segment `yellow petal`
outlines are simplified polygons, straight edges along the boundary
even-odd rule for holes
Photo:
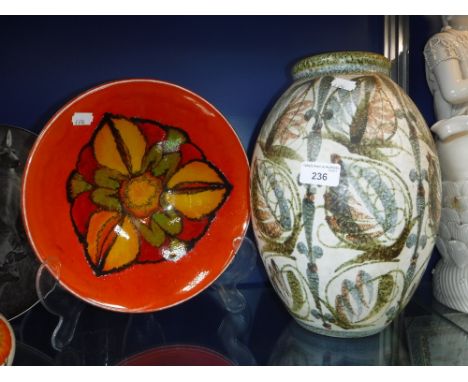
[[[104,272],[108,272],[122,267],[134,261],[139,253],[139,237],[138,232],[128,216],[126,216],[121,225],[116,227],[115,232],[117,233],[117,237],[114,243],[110,249],[103,265],[102,270]]]
[[[182,183],[192,182],[207,183],[224,183],[223,178],[222,180],[217,171],[206,163],[201,161],[194,161],[189,163],[177,171],[170,179],[167,183],[167,188],[173,188]]]
[[[132,173],[136,173],[141,170],[142,160],[144,156],[146,148],[146,141],[139,129],[138,126],[126,119],[122,118],[112,119],[114,126],[118,131],[127,150],[129,157],[129,162]]]
[[[114,228],[118,223],[120,219],[120,214],[112,211],[99,211],[101,212],[94,213],[91,218],[89,223],[87,235],[87,252],[92,263],[96,266],[98,266],[102,257],[112,243],[116,236]]]
[[[109,126],[106,123],[98,132],[95,137],[93,146],[96,159],[101,165],[105,166],[118,171],[124,175],[128,175],[128,171],[118,150],[116,142]]]
[[[211,189],[195,192],[165,193],[164,196],[167,203],[171,205],[182,214],[191,219],[199,219],[210,214],[220,206],[224,200],[224,197],[227,190],[224,188],[222,189],[217,189],[211,190]]]

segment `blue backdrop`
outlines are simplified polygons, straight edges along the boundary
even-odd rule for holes
[[[409,50],[410,54],[409,65],[409,94],[418,107],[425,118],[429,127],[436,123],[433,107],[433,99],[426,82],[425,65],[423,52],[425,44],[432,35],[440,31],[442,27],[441,16],[412,16],[410,19],[410,39]],[[431,290],[432,270],[440,258],[438,251],[434,248],[433,254],[423,278],[423,282],[419,289],[420,294],[426,299],[431,295]]]
[[[326,51],[347,50],[364,50],[383,53],[383,16],[235,17],[71,17],[1,17],[2,32],[0,36],[2,55],[0,62],[0,123],[12,124],[39,132],[47,121],[64,103],[90,87],[112,80],[135,77],[154,78],[176,83],[197,93],[215,105],[233,125],[250,157],[258,131],[273,103],[291,82],[289,72],[294,62],[308,55]],[[424,63],[420,60],[424,40],[438,28],[430,18],[412,17],[411,22],[411,94],[429,122],[433,118],[431,100],[423,77]],[[256,271],[249,282],[265,282],[265,275],[259,261]]]

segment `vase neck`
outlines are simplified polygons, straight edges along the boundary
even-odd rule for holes
[[[295,80],[305,78],[310,78],[328,75],[367,73],[376,73],[390,76],[391,66],[390,60],[379,54],[367,52],[332,52],[311,56],[303,59],[296,63],[292,70],[292,75]]]

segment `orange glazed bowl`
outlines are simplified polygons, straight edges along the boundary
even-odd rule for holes
[[[22,196],[23,217],[27,234],[37,255],[66,289],[83,300],[106,309],[127,312],[151,312],[181,303],[207,288],[230,264],[245,234],[249,219],[249,171],[247,158],[237,135],[221,113],[201,97],[176,85],[154,80],[134,79],[108,83],[88,91],[72,100],[54,115],[39,136],[30,154],[24,174]]]
[[[10,366],[12,365],[15,353],[16,343],[14,333],[12,328],[5,317],[0,314],[0,366]]]

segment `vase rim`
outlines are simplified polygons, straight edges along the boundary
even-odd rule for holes
[[[330,74],[348,74],[368,72],[384,74],[389,76],[391,72],[391,61],[383,55],[371,52],[359,51],[341,51],[337,52],[331,52],[318,54],[306,57],[298,61],[292,68],[292,75],[295,80],[303,78],[315,77]]]

